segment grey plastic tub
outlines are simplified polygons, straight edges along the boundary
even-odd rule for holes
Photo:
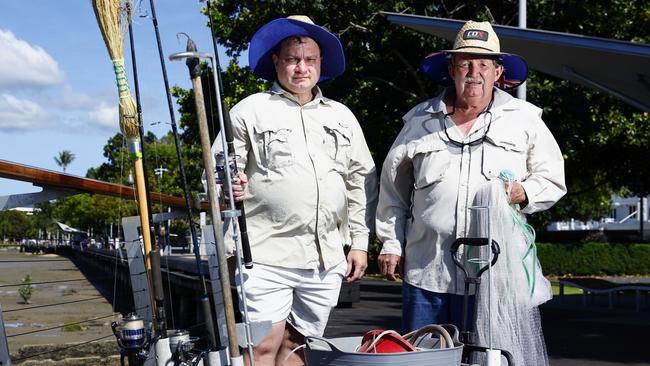
[[[348,337],[327,339],[315,337],[306,337],[305,360],[307,366],[366,366],[370,365],[387,366],[460,366],[463,347],[462,343],[454,341],[454,347],[441,349],[426,349],[419,351],[399,353],[360,353],[354,351],[361,343],[363,337]]]

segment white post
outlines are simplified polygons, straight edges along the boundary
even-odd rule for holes
[[[527,28],[527,5],[526,0],[519,0],[518,24],[518,27],[523,29]],[[517,89],[517,98],[524,100],[526,100],[526,84],[524,81]]]

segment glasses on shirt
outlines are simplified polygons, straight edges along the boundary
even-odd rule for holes
[[[484,142],[487,137],[492,121],[492,114],[489,110],[480,114],[486,113],[490,115],[490,119],[483,135],[471,141],[467,142],[463,142],[455,140],[451,138],[447,131],[448,128],[444,126],[444,120],[443,123],[443,129],[446,136],[450,143],[462,149],[466,146],[470,146],[470,147],[481,144]],[[445,114],[445,118],[451,116],[453,113],[449,114]]]
[[[493,116],[491,110],[494,100],[494,94],[492,97],[485,110],[478,115],[477,119],[483,114],[489,114],[489,121],[482,136],[474,140],[467,142],[463,142],[452,139],[449,135],[443,119],[442,123],[442,127],[446,136],[450,143],[462,149],[466,146],[470,146],[470,147],[481,144],[486,140],[492,121]],[[455,99],[452,112],[444,115],[445,119],[451,116],[455,113]],[[454,120],[450,121],[455,125]]]

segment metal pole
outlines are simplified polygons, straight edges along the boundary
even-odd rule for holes
[[[527,4],[526,0],[519,0],[518,24],[518,27],[523,29],[527,28]],[[517,96],[519,99],[526,100],[526,90],[527,92],[526,81],[517,88]]]

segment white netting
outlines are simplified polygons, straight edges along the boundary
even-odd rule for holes
[[[515,365],[549,365],[541,325],[540,315],[537,306],[551,299],[552,295],[550,283],[542,274],[541,267],[537,259],[534,241],[534,231],[525,222],[524,216],[508,204],[504,181],[495,180],[488,183],[477,192],[474,203],[477,206],[489,206],[490,236],[499,244],[501,252],[496,263],[491,269],[492,286],[491,297],[491,317],[489,322],[488,273],[483,273],[479,293],[476,300],[477,322],[476,327],[478,344],[487,347],[489,342],[488,324],[491,324],[491,347],[508,351],[513,355]],[[479,363],[484,364],[485,360],[478,359]]]

